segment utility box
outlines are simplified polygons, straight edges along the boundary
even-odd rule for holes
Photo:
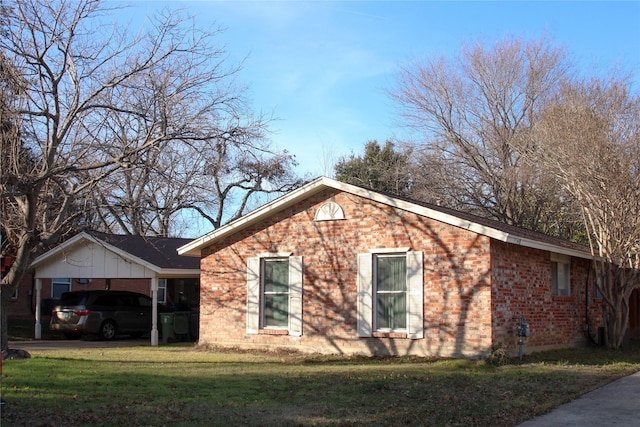
[[[174,313],[161,313],[160,316],[161,322],[162,338],[162,342],[165,344],[172,342],[175,342],[174,324],[175,318]]]
[[[189,339],[190,331],[190,321],[191,313],[187,311],[177,312],[160,313],[160,317],[162,330],[162,342],[166,344],[178,341],[186,341]]]
[[[173,312],[174,318],[173,331],[175,335],[188,335],[189,331],[190,313],[188,312]]]

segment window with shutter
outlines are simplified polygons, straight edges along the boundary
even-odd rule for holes
[[[372,336],[373,332],[406,332],[408,338],[415,339],[422,338],[424,333],[423,318],[423,253],[399,249],[375,250],[368,254],[359,254],[357,258],[358,272],[358,318],[357,331],[359,336],[365,337]]]
[[[256,257],[249,258],[247,264],[247,333],[258,334],[262,330],[287,330],[289,334],[298,336],[302,335],[302,257],[279,254],[264,254]]]

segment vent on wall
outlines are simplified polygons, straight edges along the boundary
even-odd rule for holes
[[[319,221],[340,220],[345,219],[343,210],[340,205],[334,202],[327,202],[321,206],[317,211],[315,217],[315,221]]]

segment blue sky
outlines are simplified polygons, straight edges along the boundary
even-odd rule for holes
[[[134,3],[134,18],[161,7],[178,8],[196,16],[197,25],[204,27],[217,25],[227,28],[218,38],[230,53],[230,61],[247,60],[238,79],[248,87],[254,110],[272,113],[279,119],[271,125],[271,138],[276,146],[291,151],[300,163],[298,173],[315,176],[332,174],[332,164],[341,156],[362,152],[365,142],[404,136],[397,110],[385,92],[391,88],[400,65],[412,60],[444,55],[455,55],[463,43],[480,39],[490,41],[511,36],[538,38],[546,34],[559,46],[566,48],[584,73],[604,72],[618,66],[633,71],[636,82],[640,84],[640,1],[493,2],[377,1],[308,1],[194,1],[190,2],[139,0]]]

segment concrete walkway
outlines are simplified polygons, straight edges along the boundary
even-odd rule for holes
[[[571,402],[560,406],[549,413],[520,424],[519,427],[601,427],[605,426],[626,427],[640,427],[640,371],[630,376],[624,377],[586,394]]]

